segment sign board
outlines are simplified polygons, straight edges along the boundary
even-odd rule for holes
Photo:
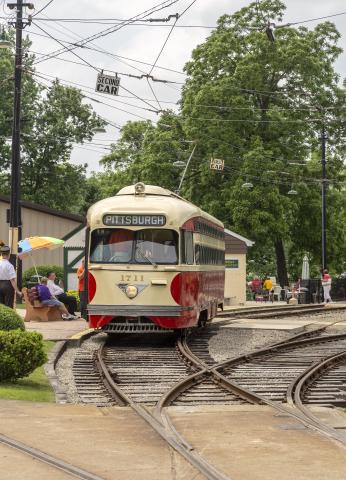
[[[224,170],[224,160],[221,159],[211,158],[210,163],[210,169],[217,170],[221,171]]]
[[[111,226],[164,226],[166,223],[166,217],[163,215],[139,214],[130,214],[132,215],[124,214],[105,214],[103,217],[103,221],[104,225]]]
[[[97,77],[96,90],[98,92],[116,96],[118,94],[120,82],[120,78],[116,75],[104,75],[103,73],[99,73]]]

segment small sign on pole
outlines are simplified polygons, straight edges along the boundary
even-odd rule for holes
[[[221,171],[224,170],[224,160],[221,159],[211,158],[210,163],[210,169],[217,170]]]
[[[97,75],[96,91],[100,93],[103,93],[115,96],[118,95],[119,87],[120,83],[120,79],[117,75],[106,75],[102,72]]]

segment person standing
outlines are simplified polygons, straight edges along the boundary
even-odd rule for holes
[[[324,302],[328,303],[332,302],[332,300],[330,296],[330,292],[332,283],[332,278],[329,274],[327,269],[326,269],[324,270],[323,271],[322,280],[322,284],[324,296]]]
[[[20,295],[22,295],[17,286],[16,279],[16,274],[15,270],[13,266],[9,261],[10,253],[10,248],[5,245],[0,248],[0,252],[3,259],[0,262],[0,303],[8,307],[13,308],[14,304],[14,297],[16,292]]]
[[[77,270],[78,285],[78,289],[80,301],[81,306],[84,305],[84,296],[85,290],[84,286],[85,268],[85,263],[84,259],[83,259],[81,264]]]
[[[52,295],[65,304],[69,314],[75,317],[75,312],[77,309],[77,301],[75,297],[71,295],[67,295],[61,287],[55,284],[56,275],[55,272],[48,272],[47,275],[48,280],[47,285]]]

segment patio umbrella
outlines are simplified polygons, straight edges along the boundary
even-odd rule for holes
[[[305,256],[304,254],[302,268],[302,272],[301,279],[303,280],[307,280],[310,278],[309,261],[309,260],[306,254]]]
[[[60,247],[64,244],[63,240],[51,237],[36,236],[32,237],[26,238],[18,242],[18,255],[20,259],[30,256],[32,260],[35,270],[37,278],[38,274],[36,266],[32,256],[32,252],[38,250],[46,249],[51,250]]]

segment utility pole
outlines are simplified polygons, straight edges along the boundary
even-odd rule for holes
[[[326,147],[327,135],[325,131],[325,127],[323,125],[321,135],[321,155],[322,175],[321,188],[322,210],[322,268],[327,270],[327,246],[326,229],[327,231],[326,222],[326,203],[327,187],[326,164]]]
[[[20,195],[21,179],[20,170],[21,166],[20,155],[21,115],[21,98],[22,76],[22,32],[26,25],[30,24],[30,16],[28,22],[23,22],[23,7],[31,9],[35,8],[32,3],[24,3],[23,0],[18,0],[17,3],[7,3],[8,8],[12,9],[16,9],[16,20],[12,24],[16,30],[14,82],[13,122],[12,139],[11,174],[10,218],[9,239],[9,246],[11,250],[11,262],[16,266],[17,260],[18,240],[21,239],[21,214]],[[21,262],[17,262],[19,263],[17,271],[18,283],[19,288],[21,288],[22,275],[21,274]]]

